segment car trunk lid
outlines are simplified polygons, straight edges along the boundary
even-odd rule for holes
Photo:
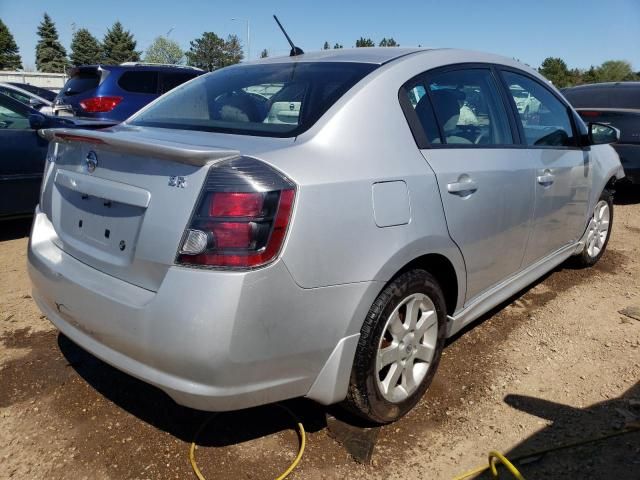
[[[208,145],[196,145],[161,139],[149,140],[132,132],[108,130],[104,131],[84,131],[65,129],[42,130],[42,135],[56,143],[56,158],[46,175],[41,207],[51,221],[57,234],[53,241],[58,247],[82,262],[108,274],[152,291],[158,289],[167,270],[174,263],[180,241],[193,210],[210,165],[239,155],[238,150]]]

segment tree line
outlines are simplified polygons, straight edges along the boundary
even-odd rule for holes
[[[201,37],[191,40],[189,51],[183,51],[178,43],[164,36],[157,37],[144,53],[137,50],[137,43],[132,33],[124,28],[120,21],[116,21],[107,31],[101,41],[86,28],[79,28],[73,32],[69,56],[60,41],[55,24],[48,14],[44,12],[43,19],[37,29],[38,41],[36,47],[36,67],[39,72],[65,73],[67,67],[91,64],[119,64],[125,62],[145,62],[195,66],[210,71],[240,62],[243,58],[241,42],[236,35],[229,35],[225,40],[212,32],[204,32]],[[0,70],[17,70],[23,68],[18,46],[7,26],[0,19]]]
[[[572,86],[590,83],[612,82],[640,80],[640,72],[634,72],[630,63],[623,60],[609,60],[604,62],[598,66],[592,66],[588,69],[580,69],[576,68],[570,69],[563,59],[556,57],[546,57],[542,63],[538,71],[558,88],[562,88]]]
[[[66,68],[73,65],[94,64],[117,64],[129,61],[140,61],[179,65],[186,64],[210,71],[240,62],[243,58],[241,42],[236,35],[229,35],[225,39],[212,32],[206,32],[190,42],[189,50],[184,51],[177,42],[163,36],[158,36],[144,53],[137,50],[137,43],[132,33],[124,28],[120,21],[116,21],[107,31],[100,42],[87,28],[80,28],[73,33],[69,56],[59,39],[55,23],[46,12],[37,30],[38,40],[36,47],[36,68],[42,72],[64,72]],[[640,80],[640,72],[634,72],[630,63],[623,60],[609,60],[587,69],[570,68],[562,58],[548,56],[537,70],[559,88],[587,83],[614,81]],[[0,18],[0,70],[17,70],[23,67],[18,47],[9,29]],[[355,43],[355,47],[373,47],[377,44],[369,37],[359,37]],[[378,43],[378,47],[397,47],[401,45],[392,37],[384,37]],[[331,48],[330,41],[324,41],[323,49],[340,49],[344,46],[336,41]],[[261,59],[269,56],[268,49],[263,49],[260,54]]]

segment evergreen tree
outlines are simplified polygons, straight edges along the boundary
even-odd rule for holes
[[[66,56],[66,51],[58,39],[58,33],[54,23],[49,15],[45,12],[43,20],[38,27],[37,33],[40,38],[36,46],[36,66],[39,71],[46,72],[63,73],[68,63]]]
[[[113,25],[107,32],[104,37],[103,44],[104,63],[111,64],[119,64],[124,62],[140,60],[140,52],[135,50],[137,43],[130,32],[125,30],[120,22],[116,21]]]
[[[21,59],[18,47],[13,36],[5,24],[0,19],[0,70],[16,70],[22,68]]]
[[[362,47],[374,47],[375,45],[373,41],[369,38],[365,38],[361,37],[356,42],[356,46],[357,48]]]
[[[388,40],[386,37],[383,37],[379,44],[380,47],[396,47],[400,46],[391,36]]]
[[[323,46],[323,50],[327,50],[330,49],[330,46],[328,42],[326,41],[325,41]]]
[[[335,43],[333,47],[333,49],[342,49],[343,47],[343,45],[338,43]]]
[[[588,70],[582,73],[581,78],[581,82],[584,83],[597,83],[598,81],[598,73],[596,68],[592,65]]]
[[[182,64],[184,61],[184,53],[178,43],[163,36],[158,36],[148,48],[145,54],[144,61],[150,63],[173,64]]]
[[[571,84],[571,75],[566,63],[563,59],[555,57],[546,57],[538,70],[541,74],[549,80],[558,88],[562,88]]]
[[[98,40],[86,28],[81,28],[74,33],[71,44],[71,49],[70,60],[73,65],[82,65],[97,64],[102,61],[102,48]]]
[[[186,54],[189,65],[211,71],[240,62],[243,57],[241,43],[236,35],[229,35],[226,41],[212,32],[204,32],[201,37],[190,42],[190,49]]]
[[[260,58],[267,58],[269,56],[268,51],[266,48],[261,51]]]

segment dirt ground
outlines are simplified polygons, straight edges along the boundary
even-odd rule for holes
[[[560,267],[450,341],[431,389],[416,409],[399,422],[379,429],[371,465],[358,464],[327,429],[327,414],[341,414],[301,399],[285,403],[301,418],[308,432],[306,454],[290,478],[305,479],[346,478],[447,479],[486,462],[487,451],[495,449],[511,456],[621,430],[640,419],[640,322],[617,312],[629,306],[640,306],[640,190],[623,192],[616,202],[613,234],[606,253],[597,266],[586,271]],[[0,479],[195,479],[188,460],[188,448],[195,432],[210,414],[179,407],[161,392],[106,365],[57,333],[32,302],[25,264],[29,221],[0,224]],[[298,440],[288,415],[271,405],[247,411],[218,415],[199,440],[197,458],[206,478],[260,479],[275,478],[294,458]],[[640,431],[535,458],[519,467],[526,479],[640,479]]]

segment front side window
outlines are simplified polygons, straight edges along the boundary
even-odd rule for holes
[[[490,69],[468,69],[429,74],[425,80],[417,83],[407,90],[410,101],[430,143],[435,144],[444,143],[450,145],[507,145],[513,143],[506,110],[500,97]]]
[[[0,98],[0,130],[4,129],[15,130],[22,130],[30,128],[28,117],[28,113],[24,111],[20,111],[8,102],[3,102]]]
[[[510,93],[513,98],[523,130],[526,144],[530,146],[575,146],[576,142],[567,107],[546,88],[529,77],[508,71],[503,72]]]
[[[294,136],[307,129],[346,92],[354,85],[378,66],[371,64],[341,62],[291,63],[282,64],[240,65],[225,68],[199,77],[190,83],[177,87],[148,109],[133,117],[129,124],[163,128],[198,130],[239,134],[281,137]]]

